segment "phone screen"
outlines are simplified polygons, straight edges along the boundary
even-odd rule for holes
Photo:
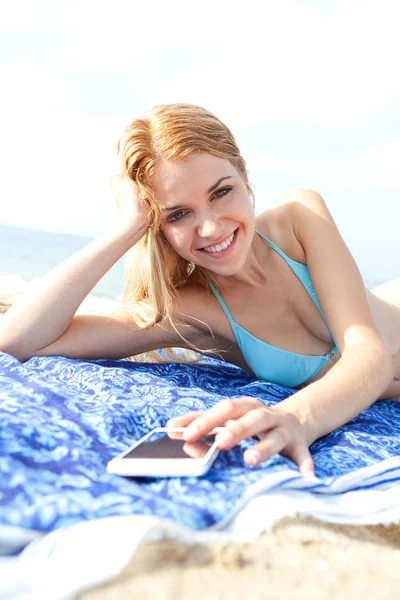
[[[173,439],[165,432],[155,432],[145,440],[122,457],[122,460],[138,458],[145,459],[162,459],[185,458],[193,458],[197,459],[202,458],[206,455],[215,440],[215,434],[210,434],[193,443],[186,442],[181,439]]]

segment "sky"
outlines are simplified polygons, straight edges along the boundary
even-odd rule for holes
[[[94,236],[105,232],[117,213],[108,183],[115,166],[116,140],[125,125],[159,103],[187,102],[203,105],[223,120],[233,132],[245,158],[255,191],[257,213],[265,209],[279,194],[297,186],[314,189],[322,195],[363,272],[376,279],[400,277],[400,79],[398,75],[400,51],[400,3],[396,0],[264,0],[191,2],[180,0],[141,2],[133,0],[0,0],[0,170],[1,224]]]

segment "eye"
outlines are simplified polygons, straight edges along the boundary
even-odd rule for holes
[[[218,190],[213,194],[213,198],[219,199],[227,195],[232,189],[231,187],[225,187]]]
[[[172,223],[180,221],[185,215],[186,213],[183,211],[178,211],[169,216],[168,217],[166,220],[168,223]]]

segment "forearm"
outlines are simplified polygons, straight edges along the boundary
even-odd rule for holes
[[[379,397],[389,384],[393,376],[391,357],[383,345],[378,344],[371,346],[364,346],[352,347],[331,369],[324,377],[299,391],[279,404],[276,409],[281,412],[294,414],[305,429],[309,444],[324,435],[345,424],[369,406]]]
[[[98,238],[59,265],[28,290],[15,304],[2,319],[0,334],[0,349],[18,355],[31,354],[35,351],[48,345],[58,338],[68,327],[80,304],[104,275],[143,235],[143,229],[139,229],[129,222],[118,222],[110,232]]]

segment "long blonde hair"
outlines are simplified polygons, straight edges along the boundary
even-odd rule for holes
[[[202,107],[188,104],[157,105],[143,118],[132,121],[124,131],[118,143],[118,149],[126,172],[133,183],[139,198],[150,212],[151,224],[145,235],[128,253],[125,265],[125,287],[123,297],[123,303],[128,309],[137,325],[143,328],[147,328],[164,319],[174,326],[172,320],[172,310],[173,300],[179,292],[179,288],[189,279],[195,285],[207,287],[206,277],[203,270],[182,258],[172,249],[160,230],[160,210],[154,194],[152,179],[153,170],[158,160],[176,160],[201,152],[205,152],[230,161],[237,170],[250,190],[245,161],[241,155],[231,131],[214,115]]]

